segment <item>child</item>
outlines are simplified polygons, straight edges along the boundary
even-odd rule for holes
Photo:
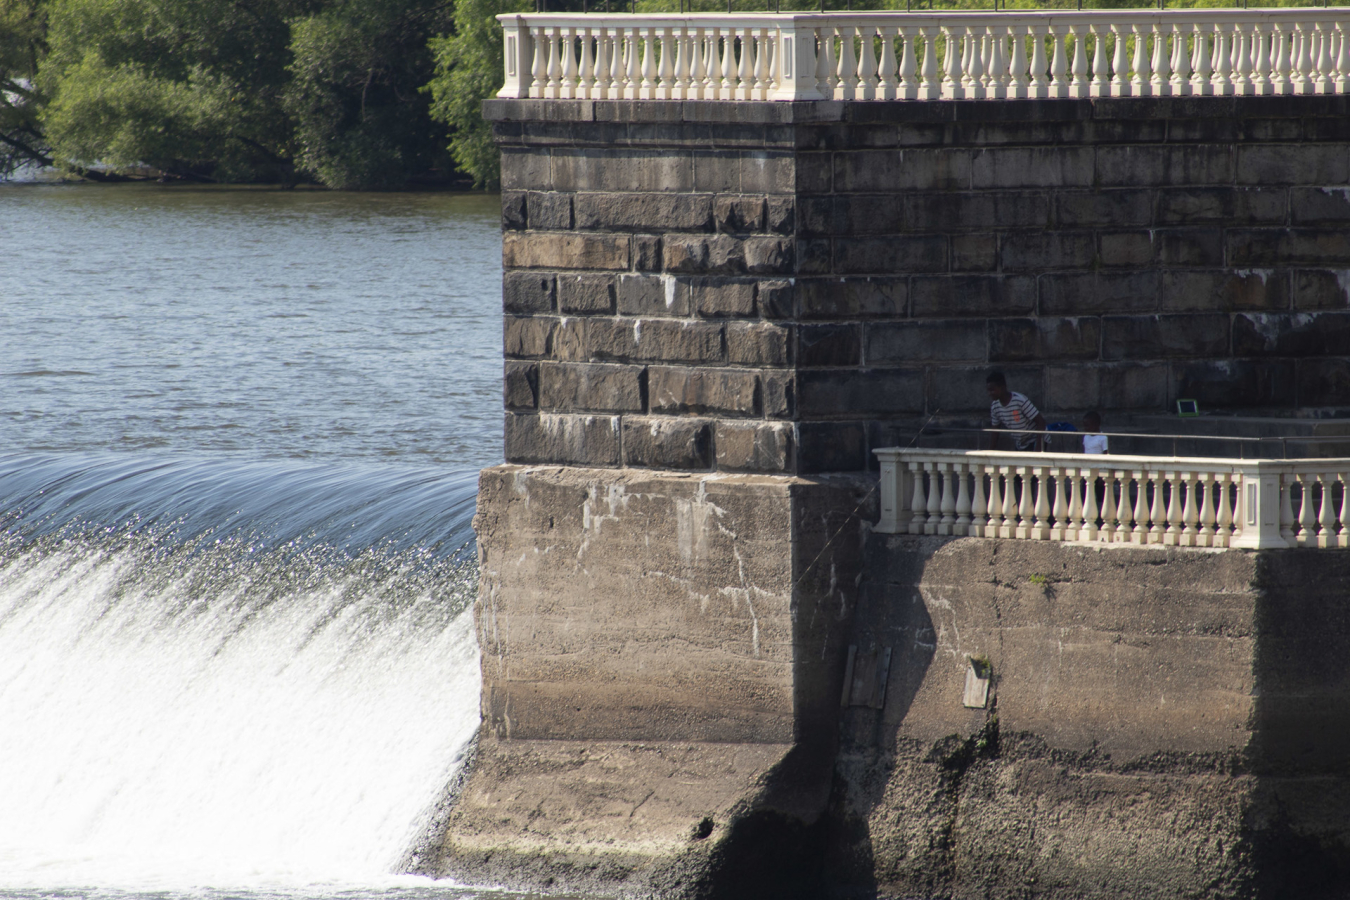
[[[1101,415],[1095,411],[1090,411],[1084,415],[1082,425],[1085,433],[1082,439],[1083,445],[1083,453],[1088,454],[1108,454],[1108,437],[1101,433]]]

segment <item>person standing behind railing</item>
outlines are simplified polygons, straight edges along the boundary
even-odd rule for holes
[[[1033,431],[1045,431],[1047,423],[1044,417],[1024,394],[1008,390],[1005,374],[994,370],[987,375],[986,386],[991,402],[990,415],[993,429],[1017,432]],[[1014,448],[1020,451],[1043,449],[1043,437],[1035,434],[1013,434]],[[994,450],[999,449],[1000,435],[991,431],[987,449]]]
[[[1085,414],[1082,421],[1085,434],[1082,439],[1083,454],[1107,454],[1109,450],[1109,441],[1106,435],[1100,434],[1102,422],[1100,414],[1094,410]]]

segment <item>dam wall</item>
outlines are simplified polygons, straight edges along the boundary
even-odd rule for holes
[[[488,101],[484,106],[502,150],[505,460],[481,475],[477,518],[484,718],[475,761],[422,870],[536,890],[650,897],[1267,897],[1295,874],[1315,897],[1350,869],[1350,835],[1338,815],[1348,782],[1338,749],[1348,685],[1333,659],[1350,647],[1340,610],[1350,576],[1344,550],[1242,550],[872,534],[879,512],[874,449],[906,443],[930,417],[977,419],[987,410],[983,373],[998,366],[1054,419],[1094,407],[1121,413],[1160,412],[1180,396],[1239,412],[1343,406],[1350,383],[1350,132],[1341,96],[921,102]],[[982,702],[966,704],[972,658],[985,672]]]

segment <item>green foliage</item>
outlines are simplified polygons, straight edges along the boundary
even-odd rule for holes
[[[500,179],[499,154],[492,140],[490,128],[481,115],[481,102],[495,95],[504,82],[502,29],[494,17],[499,14],[524,11],[533,7],[531,0],[458,0],[454,17],[455,33],[435,40],[431,44],[436,60],[435,76],[428,86],[433,100],[431,112],[436,119],[452,127],[450,150],[459,169],[472,177],[476,187],[495,187]]]
[[[38,121],[43,98],[35,83],[39,65],[46,52],[46,14],[40,0],[0,0],[0,177],[4,177],[24,163],[49,164],[48,148]]]

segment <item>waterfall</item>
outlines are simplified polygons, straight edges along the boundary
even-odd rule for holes
[[[227,465],[47,457],[0,458],[0,496],[10,514],[8,533],[0,541],[0,890],[90,886],[138,891],[380,882],[394,874],[456,769],[478,723],[478,654],[469,609],[475,570],[458,550],[467,531],[471,478],[305,464]],[[426,518],[437,508],[448,511],[434,526]]]

